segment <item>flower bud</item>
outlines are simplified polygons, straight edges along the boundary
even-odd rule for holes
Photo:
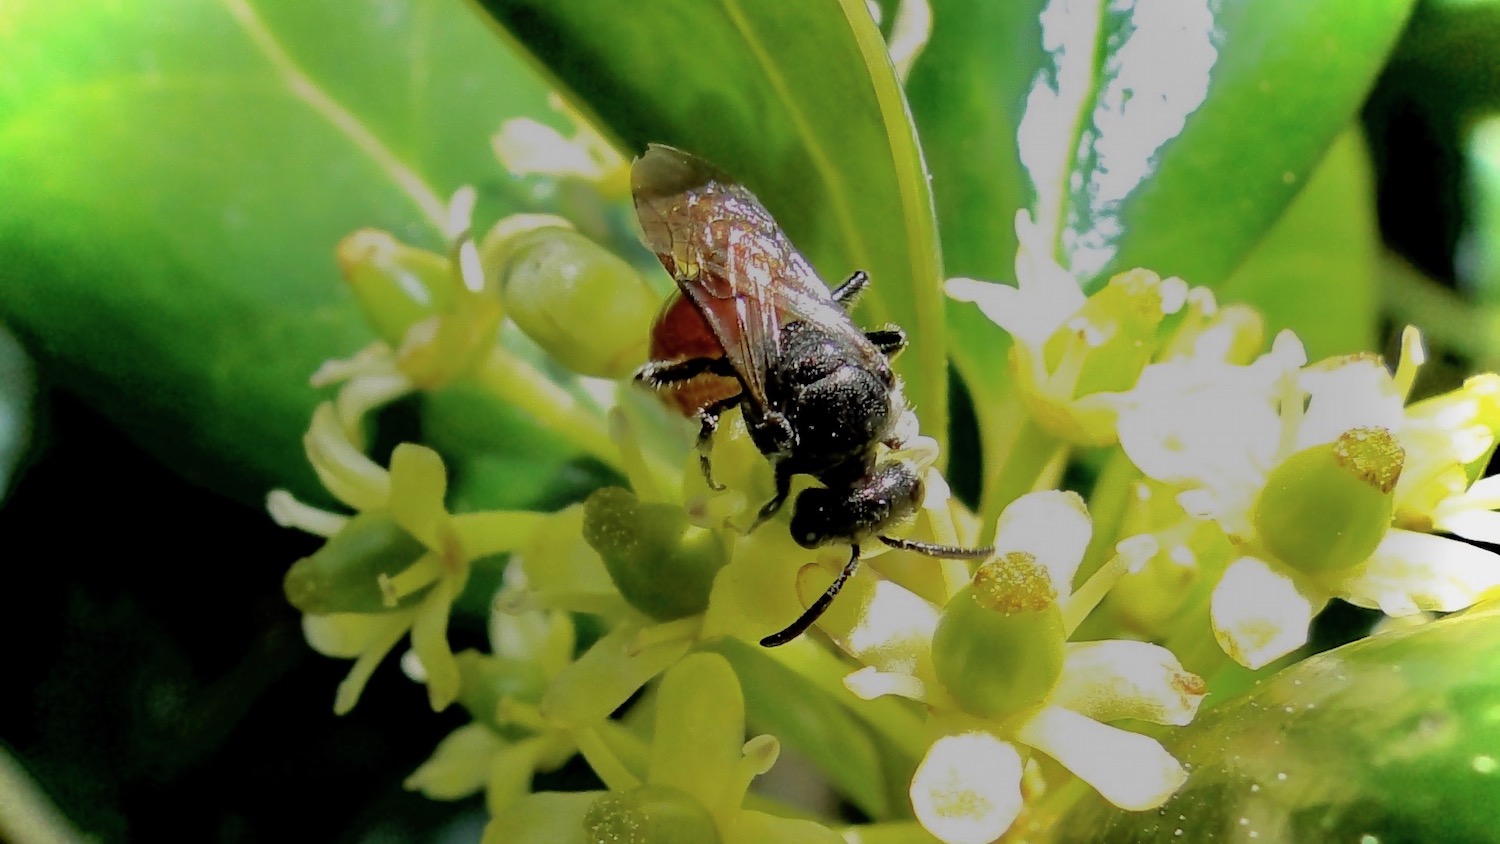
[[[482,722],[497,730],[502,737],[515,741],[531,732],[513,724],[497,722],[497,710],[502,700],[508,699],[534,704],[540,702],[548,681],[540,666],[534,661],[488,655],[472,650],[466,650],[456,655],[461,678],[459,701],[474,720]]]
[[[371,229],[362,229],[344,238],[337,247],[336,254],[340,267],[370,325],[391,346],[399,346],[412,325],[436,313],[446,312],[452,308],[455,281],[447,257],[401,243],[387,232]]]
[[[598,797],[590,807],[584,819],[587,840],[593,844],[716,844],[721,840],[713,819],[704,807],[686,793],[674,787],[646,784],[625,792],[611,792]]]
[[[1187,286],[1179,279],[1163,280],[1154,273],[1141,268],[1115,275],[1104,288],[1090,296],[1076,316],[1064,325],[1064,329],[1049,340],[1046,349],[1049,365],[1062,356],[1064,345],[1082,339],[1088,349],[1073,395],[1078,398],[1100,392],[1124,391],[1134,386],[1155,351],[1157,329],[1166,314],[1180,310]]]
[[[673,620],[705,611],[714,577],[727,561],[724,544],[715,532],[692,525],[683,509],[675,505],[641,503],[630,491],[612,486],[595,491],[584,505],[583,536],[600,556],[616,586],[631,605],[656,620]]]
[[[520,215],[503,220],[486,236],[482,250],[484,266],[500,274],[502,300],[510,317],[525,333],[565,366],[580,374],[609,378],[625,377],[645,360],[650,329],[661,298],[627,262],[566,225],[562,219],[535,215]]]
[[[1039,704],[1054,686],[1062,671],[1066,633],[1063,620],[1049,576],[1030,554],[1014,551],[981,566],[970,585],[953,597],[944,609],[931,643],[937,677],[967,712],[986,717],[1003,717],[1023,712]]]
[[[400,528],[388,515],[378,512],[367,512],[353,516],[344,527],[313,554],[295,562],[284,577],[284,592],[289,602],[300,611],[314,615],[337,613],[377,613],[412,606],[426,593],[425,588],[401,596],[393,603],[381,581],[407,569],[428,550],[420,542]]]
[[[1285,563],[1305,573],[1344,570],[1367,560],[1391,526],[1395,488],[1404,464],[1404,450],[1385,428],[1351,428],[1333,442],[1309,447],[1290,456],[1270,472],[1255,509],[1255,527],[1267,547]]]

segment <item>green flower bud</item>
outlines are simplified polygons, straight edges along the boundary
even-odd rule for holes
[[[356,515],[315,553],[294,563],[284,578],[284,591],[289,603],[302,612],[317,615],[336,613],[377,613],[412,606],[426,593],[426,587],[401,596],[392,603],[389,591],[383,587],[382,580],[404,571],[428,551],[421,543],[403,530],[385,513],[367,512]]]
[[[363,229],[344,238],[337,247],[336,254],[340,267],[370,325],[390,346],[399,346],[412,325],[436,313],[446,312],[452,308],[455,281],[447,257],[400,243],[389,233],[371,229]]]
[[[539,703],[547,686],[547,679],[537,662],[488,655],[472,650],[466,650],[456,655],[461,678],[459,701],[474,720],[486,723],[507,739],[517,740],[531,734],[530,730],[496,720],[497,708],[502,700],[509,699],[532,704]]]
[[[1037,705],[1053,688],[1062,671],[1066,630],[1049,577],[1030,554],[1015,551],[985,564],[976,572],[973,583],[954,596],[945,608],[932,639],[933,664],[938,678],[967,712],[986,717],[1005,717],[1026,711]]]
[[[1156,332],[1165,315],[1164,283],[1157,274],[1143,269],[1135,269],[1114,276],[1104,288],[1090,296],[1075,318],[1047,342],[1046,351],[1049,365],[1055,364],[1068,344],[1077,341],[1077,332],[1067,328],[1081,322],[1085,327],[1079,330],[1097,335],[1083,338],[1089,349],[1074,392],[1075,398],[1096,393],[1127,390],[1134,385],[1156,349]],[[1179,280],[1173,287],[1185,287]],[[1180,306],[1179,302],[1172,305],[1171,311]],[[1174,290],[1180,298],[1182,291]]]
[[[562,219],[523,214],[503,221],[486,237],[482,251],[484,265],[500,273],[502,300],[511,319],[529,336],[566,367],[581,374],[609,378],[625,377],[646,360],[649,331],[662,299],[627,262],[567,226]]]
[[[1267,547],[1286,564],[1306,573],[1344,570],[1368,559],[1391,526],[1395,488],[1404,464],[1404,450],[1385,428],[1358,428],[1347,431],[1334,442],[1310,447],[1288,457],[1271,472],[1254,510],[1256,529]]]
[[[626,792],[610,792],[596,799],[583,819],[588,840],[594,844],[717,844],[720,840],[713,818],[704,807],[686,793],[673,787],[646,784]]]
[[[715,532],[692,525],[683,509],[674,505],[642,503],[628,490],[611,486],[595,491],[584,505],[583,537],[602,559],[617,588],[632,606],[656,620],[673,620],[705,611],[714,577],[727,561],[725,545]]]

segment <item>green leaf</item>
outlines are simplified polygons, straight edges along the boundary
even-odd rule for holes
[[[1016,131],[1022,115],[1025,92],[1042,58],[1038,12],[1042,4],[1033,0],[979,3],[974,0],[932,0],[933,30],[929,42],[913,68],[906,87],[930,167],[947,275],[1010,281],[1017,244],[1013,223],[1014,211],[1027,205],[1030,198],[1016,144]],[[999,412],[1010,390],[1008,359],[1009,338],[971,305],[949,301],[946,309],[952,360],[971,395],[986,459],[995,458],[1008,448],[1000,439],[1015,422]],[[985,484],[993,483],[996,473],[985,473]]]
[[[1493,656],[1500,644],[1500,609],[1492,608],[1370,638],[1310,658],[1258,684],[1247,694],[1214,710],[1168,739],[1168,749],[1192,771],[1185,786],[1158,811],[1124,813],[1092,795],[1068,813],[1053,839],[1153,842],[1247,840],[1247,834],[1268,841],[1489,841],[1500,821],[1500,803],[1494,800],[1500,767],[1500,679]]]
[[[36,386],[30,360],[10,332],[0,325],[0,502],[4,499],[13,484],[30,440],[32,419],[32,407]]]
[[[1500,300],[1500,119],[1489,117],[1472,128],[1465,142],[1469,173],[1466,186],[1466,196],[1470,219],[1461,252],[1464,258],[1460,263],[1460,271],[1467,286],[1483,304],[1492,307]]]
[[[1359,132],[1349,130],[1338,140],[1292,204],[1224,285],[1220,297],[1223,302],[1244,301],[1256,306],[1266,317],[1268,337],[1283,329],[1293,329],[1304,342],[1310,360],[1374,349],[1377,308],[1375,283],[1381,249],[1368,156]]]
[[[48,372],[194,480],[253,501],[275,484],[306,494],[316,489],[299,441],[318,396],[306,379],[324,359],[350,355],[373,340],[333,266],[332,249],[342,236],[361,226],[375,226],[430,247],[440,247],[443,206],[460,183],[478,182],[488,214],[524,207],[520,185],[499,173],[488,139],[507,115],[547,113],[545,87],[520,60],[497,48],[485,25],[464,9],[440,2],[205,3],[169,0],[144,7],[93,0],[68,4],[8,3],[0,38],[7,79],[0,89],[0,246],[5,288],[0,311]]]
[[[703,155],[749,186],[829,282],[838,282],[857,268],[868,271],[874,280],[863,307],[868,323],[895,321],[911,332],[913,348],[896,361],[929,434],[945,439],[947,426],[945,332],[940,289],[941,272],[931,200],[920,150],[880,35],[862,0],[816,3],[764,3],[741,0],[654,0],[624,9],[606,0],[475,0],[524,48],[630,153],[640,153],[648,142],[666,143]]]
[[[1020,130],[1021,156],[1036,192],[1039,219],[1075,276],[1092,287],[1120,270],[1142,266],[1198,284],[1219,285],[1267,231],[1356,112],[1407,19],[1413,0],[1373,0],[1357,3],[1292,0],[1231,0],[1166,7],[1143,4],[1123,9],[1088,3],[1044,12],[1044,34],[1057,66],[1042,73],[1048,84],[1034,88]]]
[[[706,649],[728,658],[738,676],[746,698],[747,717],[753,730],[770,733],[812,760],[840,793],[872,818],[890,818],[895,805],[885,783],[897,780],[908,782],[917,760],[894,760],[865,727],[850,717],[849,710],[755,648],[735,639],[723,639]],[[895,814],[906,815],[904,808]]]

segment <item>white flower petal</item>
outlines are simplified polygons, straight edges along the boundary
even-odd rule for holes
[[[933,605],[907,589],[885,579],[872,579],[867,600],[857,614],[858,622],[846,635],[838,635],[837,631],[830,631],[841,648],[864,664],[882,672],[912,675],[930,674],[930,643],[939,619],[939,612]],[[861,597],[862,590],[849,590],[852,596]]]
[[[1392,529],[1369,559],[1338,584],[1340,597],[1362,606],[1377,607],[1389,615],[1408,615],[1420,610],[1450,612],[1470,606],[1490,591],[1500,589],[1500,555],[1460,541],[1433,535]]]
[[[1049,699],[1053,703],[1100,721],[1136,718],[1156,723],[1181,726],[1190,723],[1206,691],[1203,680],[1182,668],[1177,658],[1165,648],[1142,642],[1120,640],[1068,643],[1063,671]]]
[[[898,696],[921,702],[926,702],[926,686],[921,680],[909,674],[882,672],[872,666],[866,666],[844,677],[844,684],[853,694],[862,699],[869,700],[888,695]]]
[[[1079,714],[1057,706],[1047,706],[1016,731],[1019,739],[1052,757],[1094,788],[1107,800],[1120,808],[1138,811],[1158,807],[1186,780],[1186,771],[1158,742],[1145,736],[1105,725]]]
[[[1059,595],[1066,596],[1072,592],[1072,580],[1092,534],[1092,524],[1083,499],[1074,492],[1054,490],[1027,494],[1012,502],[999,517],[994,547],[998,555],[1015,552],[1029,553],[1049,572]]]
[[[576,176],[588,179],[599,178],[601,167],[593,159],[584,145],[566,137],[556,130],[529,118],[515,118],[504,122],[499,133],[492,140],[493,150],[507,171],[517,175],[540,174],[555,176]]]
[[[1440,515],[1435,519],[1434,526],[1439,529],[1467,539],[1496,544],[1500,544],[1500,513],[1488,510],[1469,510],[1454,513],[1450,515]]]
[[[1146,367],[1134,388],[1120,400],[1118,434],[1125,453],[1148,476],[1167,483],[1222,483],[1240,479],[1257,486],[1275,453],[1281,431],[1275,401],[1280,373],[1269,367],[1239,366],[1206,359],[1180,358]]]
[[[1264,561],[1251,557],[1241,557],[1227,568],[1211,597],[1211,617],[1215,637],[1227,655],[1246,667],[1257,669],[1306,643],[1309,624],[1322,602],[1317,606],[1301,591],[1290,577],[1273,569]]]
[[[984,731],[942,737],[934,743],[917,769],[911,784],[910,794],[915,814],[924,828],[946,844],[988,844],[1005,832],[1014,821],[1022,806],[1021,784],[1022,764],[1020,755],[1014,746]]]
[[[1309,393],[1307,408],[1297,431],[1296,449],[1334,441],[1344,432],[1357,427],[1380,427],[1396,431],[1404,422],[1404,397],[1398,391],[1383,363],[1377,357],[1359,355],[1320,363],[1306,369],[1299,379],[1300,386]]]

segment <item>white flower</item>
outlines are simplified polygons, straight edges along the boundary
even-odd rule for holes
[[[1500,487],[1484,481],[1467,490],[1466,465],[1485,453],[1493,441],[1482,408],[1493,407],[1493,382],[1475,380],[1471,396],[1404,407],[1422,355],[1419,335],[1411,328],[1403,337],[1402,354],[1394,375],[1374,355],[1348,356],[1305,366],[1301,343],[1287,331],[1278,336],[1270,352],[1248,366],[1233,366],[1212,355],[1184,355],[1146,368],[1137,387],[1117,400],[1121,447],[1144,475],[1178,488],[1178,502],[1189,515],[1217,523],[1242,554],[1225,571],[1212,595],[1210,611],[1215,636],[1228,654],[1251,669],[1260,667],[1304,644],[1310,619],[1333,597],[1396,614],[1462,609],[1500,585],[1500,557],[1457,541],[1389,527],[1363,560],[1324,569],[1290,562],[1267,546],[1296,539],[1260,534],[1269,479],[1294,456],[1366,430],[1390,443],[1388,472],[1400,475],[1391,494],[1396,525],[1468,529],[1469,535],[1500,537],[1500,517],[1488,510],[1500,502]],[[1327,514],[1310,510],[1293,520],[1310,524]]]
[[[1051,756],[1122,809],[1143,810],[1160,805],[1184,782],[1187,773],[1156,740],[1102,723],[1127,718],[1178,726],[1190,722],[1205,691],[1201,679],[1185,671],[1169,651],[1151,644],[1127,641],[1065,643],[1062,672],[1034,712],[1019,718],[985,719],[960,711],[933,671],[931,648],[940,615],[931,605],[897,585],[861,574],[845,588],[861,606],[856,617],[845,628],[824,627],[845,650],[868,666],[845,679],[851,690],[864,697],[896,694],[924,701],[943,737],[932,745],[917,771],[909,791],[917,817],[928,831],[948,844],[992,841],[1008,829],[1022,807],[1022,773],[1033,750]],[[1091,525],[1081,499],[1074,493],[1051,491],[1024,495],[1003,512],[997,529],[996,555],[1032,556],[1063,599],[1059,604],[1070,631],[1101,596],[1100,584],[1090,580],[1075,592],[1069,587],[1091,536]],[[1118,557],[1094,577],[1108,580],[1124,570],[1126,562]],[[1131,552],[1132,556],[1154,553],[1153,547]]]
[[[1020,245],[1016,258],[1017,287],[960,278],[949,280],[946,290],[953,299],[972,302],[1014,339],[1010,354],[1019,392],[1038,425],[1065,442],[1097,446],[1115,442],[1113,405],[1106,400],[1107,394],[1132,384],[1155,350],[1157,328],[1163,318],[1180,310],[1187,300],[1188,288],[1179,278],[1162,279],[1147,270],[1137,269],[1116,275],[1097,293],[1085,298],[1073,278],[1054,261],[1042,231],[1023,210],[1015,218]]]

